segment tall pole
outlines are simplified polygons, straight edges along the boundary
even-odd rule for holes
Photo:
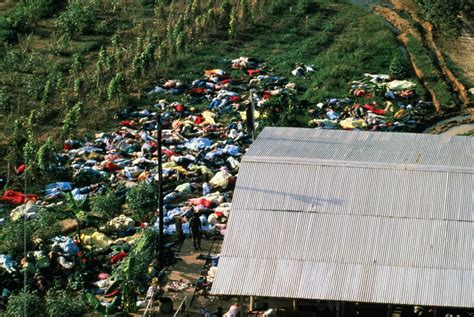
[[[163,203],[164,205],[163,198],[163,183],[162,160],[162,132],[161,117],[161,113],[158,111],[156,128],[157,130],[158,164],[158,169],[159,191],[159,251],[159,263],[160,269],[163,269],[165,265],[164,262],[164,216]]]
[[[254,95],[257,91],[255,89],[251,89],[249,93],[250,104],[248,105],[246,110],[247,124],[247,129],[248,133],[252,136],[252,140],[255,140],[255,119],[254,115],[255,109],[255,104]]]

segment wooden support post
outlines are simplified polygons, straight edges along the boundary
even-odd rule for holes
[[[297,303],[296,299],[293,299],[292,303],[293,305],[293,311],[296,312],[297,310]]]
[[[336,309],[335,316],[337,317],[341,317],[340,306],[340,302],[336,302]]]
[[[388,304],[390,305],[387,305],[387,313],[386,317],[391,317],[392,315],[392,305]]]
[[[243,300],[243,296],[240,296],[239,300],[240,310],[240,317],[244,317],[244,311]]]
[[[438,317],[438,311],[436,307],[433,309],[433,317]]]
[[[254,301],[254,296],[250,296],[250,298],[249,311],[253,311],[254,309],[255,304]]]

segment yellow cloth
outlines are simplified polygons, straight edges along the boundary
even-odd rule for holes
[[[174,162],[167,162],[163,164],[163,168],[170,169],[177,171],[179,173],[184,174],[188,171],[182,167],[178,165]]]
[[[405,116],[406,115],[406,111],[405,109],[401,109],[395,113],[394,118],[399,119]]]
[[[113,242],[113,240],[104,234],[100,232],[95,232],[91,235],[81,234],[81,241],[87,245],[88,245],[90,249],[91,247],[96,248],[103,249],[109,247]]]
[[[348,118],[346,119],[341,121],[340,124],[343,129],[347,129],[362,128],[366,126],[365,120],[361,119]]]
[[[211,69],[209,70],[205,70],[204,73],[206,77],[221,76],[225,74],[225,71],[224,71],[220,69]]]
[[[211,169],[203,165],[201,166],[193,166],[189,169],[194,171],[199,170],[200,170],[203,175],[207,175],[211,177],[214,175],[214,174]]]
[[[210,125],[215,125],[216,123],[213,117],[214,117],[214,113],[211,112],[211,111],[205,110],[207,111],[202,112],[202,115],[205,119],[205,123],[212,124]]]
[[[239,112],[241,117],[243,120],[247,120],[246,113],[246,111],[241,111],[243,112]],[[260,112],[256,110],[254,112],[254,119],[258,119],[260,116]]]
[[[141,231],[139,234],[138,232],[134,234],[134,235],[121,238],[118,239],[113,242],[116,243],[120,241],[123,241],[127,243],[132,244],[136,242],[141,236],[142,235]]]

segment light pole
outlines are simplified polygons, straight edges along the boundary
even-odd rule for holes
[[[164,226],[163,193],[163,188],[162,155],[162,133],[161,116],[161,112],[158,112],[157,117],[156,129],[157,133],[158,160],[158,166],[159,198],[158,202],[159,202],[159,245],[158,250],[159,248],[159,254],[158,256],[160,269],[163,269],[165,265],[164,264]]]
[[[256,90],[255,89],[251,89],[249,93],[250,104],[248,105],[246,110],[247,124],[247,129],[248,133],[252,135],[252,140],[255,140],[255,119],[254,115],[255,109],[255,105],[254,94],[256,94]]]

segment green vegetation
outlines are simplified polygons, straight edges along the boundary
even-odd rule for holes
[[[406,77],[408,70],[408,66],[406,62],[399,51],[396,51],[393,56],[389,69],[390,75],[391,75],[396,78],[402,79]]]
[[[48,293],[46,304],[47,311],[49,316],[64,317],[76,317],[83,316],[87,311],[87,307],[86,303],[82,298],[69,293],[65,290],[51,289]]]
[[[430,56],[428,51],[423,47],[419,40],[410,34],[409,36],[409,40],[407,44],[408,49],[416,58],[416,63],[425,76],[425,79],[432,89],[435,91],[441,105],[445,108],[449,108],[455,104],[455,101],[448,87],[444,81],[440,78],[440,74],[436,69]]]
[[[126,196],[126,201],[128,205],[129,210],[133,212],[133,217],[135,217],[137,221],[141,221],[150,217],[153,213],[156,208],[156,201],[157,189],[153,185],[145,183],[139,183],[139,184],[129,189]]]
[[[9,299],[7,309],[5,313],[5,317],[19,317],[42,316],[46,316],[46,311],[45,306],[40,296],[39,297],[36,293],[32,293],[27,291],[23,291],[18,294],[13,296]]]
[[[91,211],[97,216],[101,217],[105,219],[110,219],[114,217],[118,213],[121,211],[121,203],[119,199],[112,190],[109,190],[103,194],[101,194],[94,196],[90,203],[91,207]]]
[[[454,36],[459,34],[461,28],[461,24],[460,20],[458,16],[460,11],[462,8],[462,0],[416,0],[422,9],[426,17],[433,25],[436,31],[446,36]]]

